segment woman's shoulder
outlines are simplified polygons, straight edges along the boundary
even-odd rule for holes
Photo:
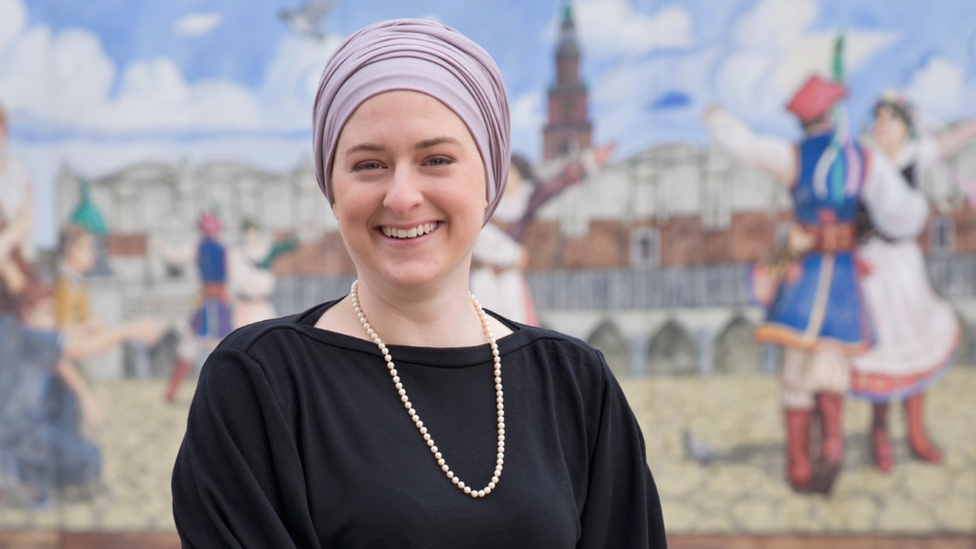
[[[512,343],[515,350],[522,347],[555,363],[593,370],[601,370],[605,362],[603,355],[599,350],[580,338],[549,328],[524,325],[518,325],[518,329],[515,333]]]
[[[238,328],[222,340],[216,350],[234,350],[249,354],[262,348],[289,340],[300,339],[311,337],[314,331],[314,319],[330,306],[331,302],[316,305],[302,312],[260,321]]]

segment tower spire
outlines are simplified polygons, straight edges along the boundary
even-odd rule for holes
[[[555,54],[556,78],[548,93],[548,118],[543,137],[543,160],[549,160],[572,154],[579,150],[590,147],[591,142],[592,124],[588,118],[587,89],[580,76],[580,63],[581,51],[577,40],[575,23],[571,3],[564,4],[558,45]]]

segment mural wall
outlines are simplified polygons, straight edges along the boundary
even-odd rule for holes
[[[472,284],[487,309],[583,338],[603,351],[640,419],[670,534],[836,533],[941,535],[976,534],[976,348],[976,19],[968,0],[921,1],[735,0],[654,1],[622,0],[455,2],[310,0],[167,2],[0,0],[0,529],[173,530],[168,481],[200,365],[214,344],[235,327],[344,295],[355,273],[312,172],[310,114],[320,69],[342,39],[368,22],[393,17],[424,17],[453,26],[482,44],[500,64],[512,100],[515,178],[477,248]]]

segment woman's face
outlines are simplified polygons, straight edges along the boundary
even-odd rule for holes
[[[88,272],[95,267],[97,256],[97,252],[95,239],[93,234],[85,233],[78,238],[66,251],[65,261],[78,273],[83,274]]]
[[[903,119],[889,106],[881,105],[876,110],[875,121],[873,131],[874,140],[882,147],[888,150],[895,150],[901,147],[909,138],[909,128]]]
[[[463,121],[445,105],[428,95],[411,91],[391,91],[372,97],[360,105],[346,123],[339,136],[332,170],[333,210],[339,223],[341,234],[362,278],[402,287],[415,287],[457,277],[466,284],[472,251],[481,229],[487,204],[485,168],[478,147]]]

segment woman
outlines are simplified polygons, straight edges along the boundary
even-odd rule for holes
[[[174,516],[185,547],[665,547],[661,509],[638,425],[600,353],[579,341],[486,314],[468,292],[472,248],[502,194],[509,161],[509,114],[500,72],[484,50],[449,27],[421,20],[395,20],[372,25],[351,36],[328,60],[315,103],[313,137],[317,179],[335,214],[359,278],[347,296],[291,317],[250,325],[229,336],[211,356],[203,369],[173,476]]]
[[[924,462],[935,463],[942,460],[941,452],[930,438],[924,426],[923,403],[925,392],[949,366],[959,340],[959,325],[952,307],[932,289],[921,250],[914,239],[895,239],[869,226],[862,230],[867,241],[861,248],[861,258],[870,265],[870,274],[863,279],[863,290],[874,325],[876,343],[870,352],[859,357],[853,362],[852,393],[873,402],[871,441],[874,464],[880,470],[887,473],[894,467],[894,459],[887,423],[889,403],[904,401],[908,442],[912,455]],[[953,155],[976,136],[976,120],[961,124],[935,138],[917,135],[909,106],[901,96],[889,94],[876,103],[873,137],[879,148],[901,171],[911,185],[917,187],[921,176],[941,159]]]

